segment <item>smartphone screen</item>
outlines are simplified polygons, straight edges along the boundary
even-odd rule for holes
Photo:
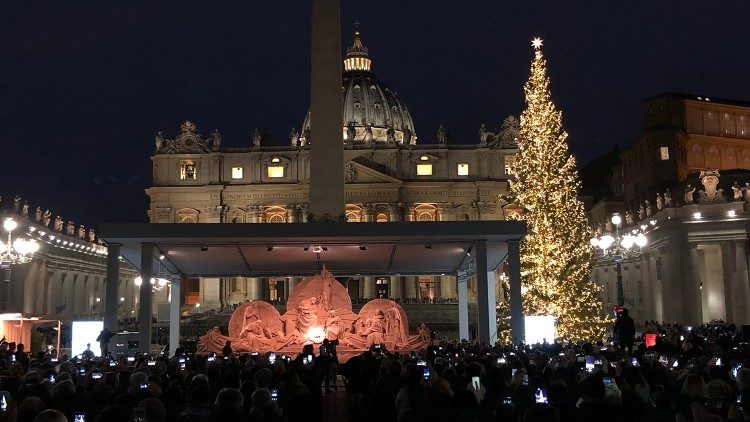
[[[535,402],[538,403],[542,403],[544,404],[548,403],[548,398],[546,389],[542,388],[537,388],[535,391]]]
[[[74,422],[84,422],[86,421],[84,413],[75,413],[74,416]]]
[[[7,391],[0,391],[0,412],[4,412],[7,410],[9,403],[10,397],[10,393]]]
[[[276,388],[270,390],[271,396],[272,401],[274,402],[278,401],[278,389],[274,389]]]
[[[426,367],[424,367],[423,370],[423,379],[425,380],[429,380],[430,376],[430,368]]]
[[[148,361],[147,364],[149,366],[154,366],[156,365],[156,361]]]
[[[131,357],[127,357],[127,361],[129,362],[133,362],[135,361],[135,357],[129,356]]]
[[[594,361],[595,361],[594,356],[586,356],[585,359],[585,368],[586,372],[593,372],[595,366]]]
[[[480,378],[476,376],[475,376],[471,378],[472,385],[476,391],[477,390],[480,388]]]
[[[508,404],[512,404],[512,398],[510,397],[504,397],[503,402],[503,404],[510,405]]]
[[[100,379],[102,378],[102,374],[97,372],[98,373],[92,373],[92,379]]]
[[[524,374],[523,379],[523,385],[528,385],[529,379],[527,374]]]
[[[605,385],[614,383],[613,382],[613,379],[610,377],[606,377],[602,379]]]

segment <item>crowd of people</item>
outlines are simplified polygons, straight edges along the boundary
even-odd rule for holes
[[[352,420],[375,421],[381,420],[410,421],[668,421],[696,420],[701,421],[748,420],[750,415],[750,370],[747,366],[750,349],[735,326],[722,324],[695,326],[648,323],[644,333],[636,338],[631,352],[610,343],[552,344],[517,347],[503,347],[456,341],[434,344],[423,352],[404,356],[375,351],[352,358],[340,369],[346,380]],[[653,340],[653,345],[646,347],[646,336]]]
[[[545,344],[530,346],[490,346],[474,342],[436,341],[423,351],[399,355],[379,345],[338,365],[336,345],[306,346],[300,355],[251,354],[235,355],[228,346],[221,355],[200,356],[178,351],[175,357],[138,355],[97,358],[88,353],[58,360],[48,353],[28,354],[21,345],[0,343],[0,422],[68,421],[73,422],[117,421],[179,422],[200,421],[326,421],[322,408],[323,396],[337,387],[336,373],[343,382],[349,419],[353,421],[610,421],[710,421],[750,419],[750,347],[735,326],[723,324],[693,326],[648,323],[629,351],[613,343]]]

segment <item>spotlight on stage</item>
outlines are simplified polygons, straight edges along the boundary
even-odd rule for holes
[[[311,327],[308,330],[307,336],[310,341],[314,343],[322,343],[325,338],[325,330],[319,326]]]

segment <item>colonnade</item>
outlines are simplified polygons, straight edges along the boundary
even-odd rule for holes
[[[622,262],[622,271],[625,306],[631,310],[631,315],[639,322],[648,320],[665,321],[678,321],[691,324],[703,323],[718,320],[738,324],[750,324],[750,280],[745,239],[732,239],[720,241],[690,241],[684,239],[678,243],[666,242],[647,247],[639,257]],[[594,269],[594,281],[604,284],[603,301],[608,306],[614,306],[616,293],[616,273],[612,264],[601,261]]]

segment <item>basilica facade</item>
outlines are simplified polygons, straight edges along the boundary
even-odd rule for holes
[[[346,209],[339,215],[326,218],[358,222],[496,220],[511,217],[514,210],[504,202],[517,150],[518,120],[510,115],[496,128],[480,127],[473,143],[455,142],[442,125],[433,136],[418,134],[408,109],[395,92],[377,79],[371,70],[371,60],[357,30],[343,63],[342,90],[342,144],[344,155]],[[288,145],[268,145],[260,130],[255,130],[247,148],[225,148],[218,129],[204,136],[194,123],[187,121],[170,138],[158,132],[153,156],[153,184],[146,192],[150,199],[149,220],[153,223],[275,224],[320,221],[320,216],[309,215],[308,208],[310,161],[311,128],[315,118],[308,113],[303,119],[301,130],[292,129]],[[300,279],[284,274],[269,278],[196,279],[186,282],[185,300],[187,305],[198,304],[207,307],[220,307],[252,299],[283,300]],[[450,276],[355,277],[343,280],[352,298],[406,298],[450,301],[456,297],[456,277]],[[474,285],[469,281],[470,295]]]

